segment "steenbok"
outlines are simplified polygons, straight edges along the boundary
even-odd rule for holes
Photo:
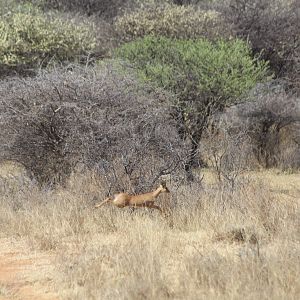
[[[144,207],[156,209],[163,213],[162,209],[158,206],[154,204],[158,196],[162,193],[170,193],[170,192],[166,185],[166,182],[163,181],[156,190],[153,191],[148,193],[136,195],[130,195],[126,193],[119,193],[114,195],[114,198],[109,197],[100,203],[96,205],[95,204],[95,208],[99,208],[100,207],[106,203],[111,203],[117,207],[119,208],[123,208],[128,206],[133,207]]]

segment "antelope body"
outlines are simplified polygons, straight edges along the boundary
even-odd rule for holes
[[[123,208],[127,206],[134,207],[146,207],[156,209],[163,213],[162,209],[158,206],[154,204],[156,200],[157,197],[162,193],[168,193],[170,192],[168,188],[166,187],[166,183],[162,182],[157,189],[152,192],[147,193],[138,195],[130,195],[126,193],[119,193],[114,195],[114,198],[109,197],[107,198],[99,204],[95,205],[95,209],[100,207],[106,203],[111,203],[117,207],[119,208]]]

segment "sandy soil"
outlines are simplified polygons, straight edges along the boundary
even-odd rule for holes
[[[0,238],[0,300],[20,299],[25,300],[52,300],[59,299],[52,290],[52,277],[53,266],[51,263],[52,258],[51,254],[32,252],[25,242],[4,238]]]

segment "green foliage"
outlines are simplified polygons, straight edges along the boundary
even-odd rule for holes
[[[242,96],[245,92],[254,87],[256,83],[265,79],[267,74],[267,63],[256,58],[252,58],[250,49],[246,43],[240,40],[234,40],[226,42],[222,40],[213,43],[204,39],[192,40],[173,40],[166,38],[149,36],[124,45],[117,50],[116,55],[126,59],[133,63],[140,71],[144,79],[153,81],[157,84],[174,92],[184,100],[188,99],[192,96],[195,99],[205,94],[218,100],[219,104],[223,107],[232,103]]]
[[[74,60],[75,56],[85,53],[95,47],[95,39],[91,24],[76,24],[71,20],[66,19],[60,15],[52,13],[45,14],[35,7],[29,4],[23,4],[21,5],[15,5],[10,11],[5,13],[4,9],[1,10],[0,31],[0,64],[8,66],[28,65],[35,66],[42,63],[45,64],[51,59],[64,60]]]
[[[143,37],[150,34],[175,38],[191,39],[202,37],[213,39],[217,38],[221,36],[225,38],[230,35],[230,30],[229,26],[224,26],[221,15],[214,10],[204,11],[199,9],[194,6],[181,6],[165,3],[160,5],[154,4],[147,6],[143,6],[137,11],[128,13],[116,20],[116,29],[120,36],[124,41],[130,41],[139,37]]]

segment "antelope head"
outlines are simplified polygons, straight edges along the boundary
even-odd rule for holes
[[[167,187],[166,185],[166,181],[161,181],[160,186],[159,185],[161,192],[167,193],[170,193],[170,191]]]

